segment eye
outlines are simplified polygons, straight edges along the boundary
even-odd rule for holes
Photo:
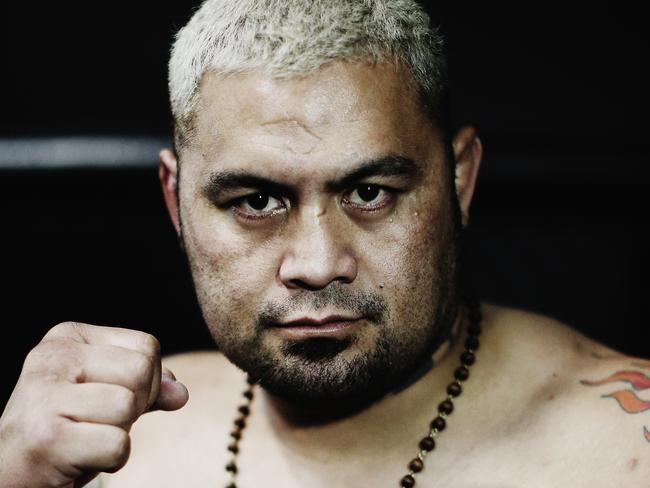
[[[364,184],[359,185],[346,195],[344,197],[344,203],[350,206],[358,208],[362,210],[377,210],[386,206],[391,201],[393,196],[391,192],[381,186],[372,184]]]
[[[255,219],[269,217],[285,210],[286,206],[282,199],[274,197],[267,193],[257,192],[240,198],[233,203],[233,210],[238,214],[245,218]]]

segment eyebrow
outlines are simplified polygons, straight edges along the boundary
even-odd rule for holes
[[[413,159],[398,155],[388,155],[363,162],[340,178],[326,182],[325,187],[328,192],[335,193],[350,188],[365,178],[374,177],[398,177],[404,179],[412,180],[421,177],[421,169]],[[243,188],[253,188],[274,195],[285,195],[292,199],[296,197],[296,191],[291,185],[249,172],[243,171],[231,171],[227,170],[213,172],[204,188],[204,193],[213,201],[218,200],[223,193]]]
[[[250,173],[237,171],[219,171],[211,174],[208,182],[205,186],[203,191],[206,196],[213,201],[218,201],[223,193],[243,188],[253,188],[272,195],[286,195],[290,198],[295,198],[295,190],[289,185]]]
[[[362,163],[354,169],[339,179],[326,182],[326,189],[331,192],[337,192],[353,186],[363,179],[371,177],[398,177],[404,179],[415,179],[421,176],[421,169],[413,159],[398,155],[388,155],[377,159],[373,159]]]

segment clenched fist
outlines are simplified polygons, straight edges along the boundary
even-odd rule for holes
[[[101,472],[115,472],[126,464],[130,449],[129,429],[141,414],[153,409],[174,410],[181,408],[189,400],[186,388],[175,380],[171,372],[161,370],[159,342],[152,335],[132,330],[101,327],[77,323],[63,323],[53,327],[26,358],[21,375],[0,420],[0,484],[1,488],[81,487]]]

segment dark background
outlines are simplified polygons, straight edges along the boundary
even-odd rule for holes
[[[212,346],[194,301],[190,280],[158,188],[155,149],[168,140],[170,125],[166,87],[166,58],[175,31],[185,23],[197,2],[117,2],[4,2],[0,8],[1,35],[0,200],[3,209],[2,244],[2,312],[0,405],[4,404],[18,375],[24,356],[51,326],[65,319],[151,331],[161,339],[164,353]],[[602,342],[629,353],[648,356],[647,306],[650,239],[646,236],[648,183],[648,40],[635,4],[622,2],[557,3],[533,2],[488,7],[460,2],[442,2],[434,10],[448,39],[454,125],[476,124],[487,151],[467,237],[468,277],[484,299],[540,311],[558,318]],[[90,144],[91,150],[78,151],[80,141]]]

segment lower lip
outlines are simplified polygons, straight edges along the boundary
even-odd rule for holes
[[[356,319],[358,320],[330,322],[322,325],[309,326],[305,325],[293,326],[277,327],[273,330],[277,330],[284,336],[295,339],[317,337],[341,338],[350,333],[352,329],[362,321],[362,319]]]

